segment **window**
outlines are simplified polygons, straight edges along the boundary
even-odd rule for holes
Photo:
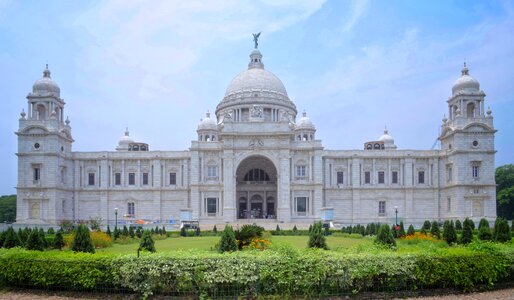
[[[136,203],[131,202],[127,203],[127,214],[131,216],[134,216],[135,214],[135,204]]]
[[[478,179],[479,177],[479,166],[477,165],[473,165],[472,168],[472,176],[474,179]]]
[[[206,208],[207,214],[211,215],[212,214],[216,214],[217,212],[217,198],[206,198]]]
[[[447,169],[447,182],[451,182],[452,181],[453,171],[451,166],[448,166]]]
[[[344,182],[344,172],[337,172],[337,184],[343,184]]]
[[[209,178],[213,178],[217,177],[217,167],[215,166],[208,166],[207,169],[207,177]]]
[[[307,213],[308,209],[307,204],[308,206],[308,198],[306,197],[297,197],[295,198],[296,202],[296,212],[300,215],[304,215]]]
[[[142,184],[144,185],[148,185],[148,180],[149,176],[148,178],[148,173],[143,173],[142,180]]]
[[[365,184],[370,184],[371,182],[371,176],[370,171],[365,171],[364,176],[365,174],[365,181],[364,179]]]
[[[176,185],[176,173],[169,173],[169,184],[172,185]]]
[[[423,171],[418,171],[418,183],[420,184],[424,184],[425,182],[425,172]]]
[[[265,181],[270,181],[269,175],[264,171],[261,169],[259,169],[255,168],[257,169],[252,169],[247,172],[244,177],[244,181],[258,182]]]
[[[398,184],[398,171],[393,171],[392,174],[392,183],[394,184]]]
[[[115,185],[121,185],[121,173],[115,173]]]
[[[297,166],[296,167],[296,176],[299,177],[306,177],[306,166],[304,165],[299,165]]]
[[[379,171],[378,174],[378,183],[380,184],[384,184],[385,182],[385,173],[383,171]]]
[[[385,216],[386,214],[386,202],[384,201],[379,201],[379,212],[378,210],[379,216]]]
[[[95,173],[88,173],[88,185],[92,186],[95,185]]]
[[[450,212],[451,212],[451,197],[448,197],[447,200],[447,211]]]
[[[33,168],[33,178],[34,182],[39,182],[39,181],[41,178],[41,170],[39,166]]]
[[[128,184],[131,185],[135,185],[135,173],[129,173],[128,176]]]
[[[61,180],[61,184],[66,184],[66,175],[67,171],[66,167],[61,167],[61,175],[60,173]]]

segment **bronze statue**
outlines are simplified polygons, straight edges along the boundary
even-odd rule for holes
[[[261,32],[257,33],[252,33],[254,40],[255,49],[259,48],[258,47],[258,39],[261,33]]]

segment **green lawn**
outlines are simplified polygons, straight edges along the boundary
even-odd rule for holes
[[[158,252],[195,249],[200,250],[211,250],[221,237],[217,236],[206,236],[204,237],[183,237],[169,238],[155,241],[155,246]],[[372,239],[334,236],[329,236],[327,239],[327,243],[330,249],[336,250],[339,249],[353,248],[359,245],[368,245],[372,243]],[[280,245],[285,245],[287,244],[299,249],[307,248],[308,236],[272,236],[270,239],[273,244]],[[119,244],[115,243],[112,247],[104,249],[98,249],[99,252],[122,254],[129,253],[136,253],[139,243],[135,242],[130,244]]]

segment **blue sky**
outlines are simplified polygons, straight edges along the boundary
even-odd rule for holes
[[[465,61],[487,95],[486,104],[492,108],[496,129],[497,166],[514,162],[514,3],[507,1],[311,1],[281,0],[243,1],[20,1],[0,0],[0,85],[3,106],[0,112],[0,194],[15,193],[17,166],[15,153],[17,149],[16,132],[20,110],[27,107],[25,98],[35,80],[39,79],[47,62],[66,102],[65,113],[71,120],[75,151],[113,150],[127,125],[136,140],[149,143],[152,150],[185,150],[196,137],[196,126],[207,110],[214,111],[231,79],[246,68],[253,45],[251,33],[262,31],[259,45],[265,67],[281,78],[299,111],[306,110],[317,128],[317,135],[326,149],[361,149],[364,142],[378,138],[386,124],[400,149],[430,149],[437,137],[443,113],[447,111],[446,101]]]

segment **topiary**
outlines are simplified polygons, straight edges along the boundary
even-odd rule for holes
[[[481,240],[491,240],[492,238],[492,234],[488,221],[484,218],[483,217],[480,221],[478,231],[478,238]]]
[[[167,235],[166,229],[164,225],[163,225],[162,229],[162,233],[163,235]]]
[[[11,248],[19,246],[22,246],[22,244],[18,236],[12,227],[9,227],[6,231],[4,237],[3,247],[6,248]]]
[[[56,233],[55,232],[55,231],[53,227],[51,227],[47,230],[47,234],[51,235]]]
[[[390,227],[386,224],[382,224],[379,229],[376,237],[374,243],[384,245],[390,247],[394,247],[396,246],[396,242],[393,236]]]
[[[106,234],[109,234],[107,235],[112,236],[112,232],[111,231],[109,225],[107,227]]]
[[[409,235],[413,235],[415,234],[415,230],[412,224],[411,224],[408,229],[407,234],[407,235],[411,236]]]
[[[39,228],[38,232],[40,236],[43,248],[48,248],[48,246],[49,246],[47,241],[45,237],[45,233],[43,229],[44,228]]]
[[[217,233],[218,231],[216,225],[214,225],[213,230],[212,229],[213,233]]]
[[[326,236],[330,235],[330,231],[328,227],[324,227],[323,233],[325,237]]]
[[[63,236],[63,232],[62,230],[58,230],[55,236],[53,244],[53,248],[56,249],[61,250],[64,245],[65,245]]]
[[[444,222],[443,229],[443,238],[449,245],[453,244],[457,242],[457,237],[453,222],[447,220]]]
[[[95,250],[91,239],[89,230],[87,226],[83,224],[80,224],[77,228],[75,232],[75,235],[71,245],[71,250],[75,251],[76,252],[84,252],[95,253]]]
[[[195,231],[195,236],[200,236],[201,235],[201,231],[199,226],[198,226]]]
[[[114,238],[114,240],[118,239],[120,237],[121,233],[117,226],[115,226],[113,234]]]
[[[127,227],[126,226],[125,224],[123,227],[122,234],[123,236],[127,237],[129,236],[129,232]]]
[[[431,225],[430,232],[433,237],[439,239],[441,238],[440,231],[440,229],[437,221],[433,221]]]
[[[218,251],[221,252],[228,252],[237,251],[238,247],[236,240],[234,231],[230,225],[226,225],[221,235],[220,242],[218,247]]]
[[[424,231],[429,231],[431,228],[431,222],[429,220],[425,220],[423,224],[422,229],[426,230]]]
[[[459,231],[463,230],[462,224],[460,220],[456,220],[455,223],[455,228],[458,232]]]
[[[473,239],[473,233],[472,224],[471,226],[472,221],[468,218],[467,217],[464,221],[463,226],[463,230],[461,238],[459,242],[462,244],[466,244],[470,243]]]
[[[40,234],[38,230],[33,230],[30,234],[25,245],[25,248],[29,250],[36,250],[43,251],[45,247],[44,246],[43,241]]]
[[[326,244],[326,240],[325,237],[322,232],[322,226],[321,222],[317,222],[312,225],[312,229],[309,234],[309,238],[308,245],[309,248],[318,248],[327,250],[328,248]]]
[[[507,220],[501,217],[498,217],[495,222],[494,230],[493,235],[493,240],[497,242],[501,242],[504,243],[510,241],[512,237],[511,234],[509,226]]]
[[[133,227],[131,225],[129,228],[129,236],[132,238],[136,237],[135,236],[135,232]]]
[[[136,231],[136,235],[138,238],[142,238],[143,230],[141,227],[138,227]]]
[[[295,224],[292,230],[294,235],[297,235],[298,234],[298,230],[296,226]]]
[[[275,231],[279,232],[281,230],[278,224],[277,223]]]
[[[406,235],[404,227],[404,224],[402,220],[400,223],[399,233],[398,231],[399,238],[400,237],[404,237]]]
[[[152,236],[151,231],[147,230],[144,230],[139,246],[138,251],[143,250],[145,250],[151,252],[156,252],[156,250]]]

